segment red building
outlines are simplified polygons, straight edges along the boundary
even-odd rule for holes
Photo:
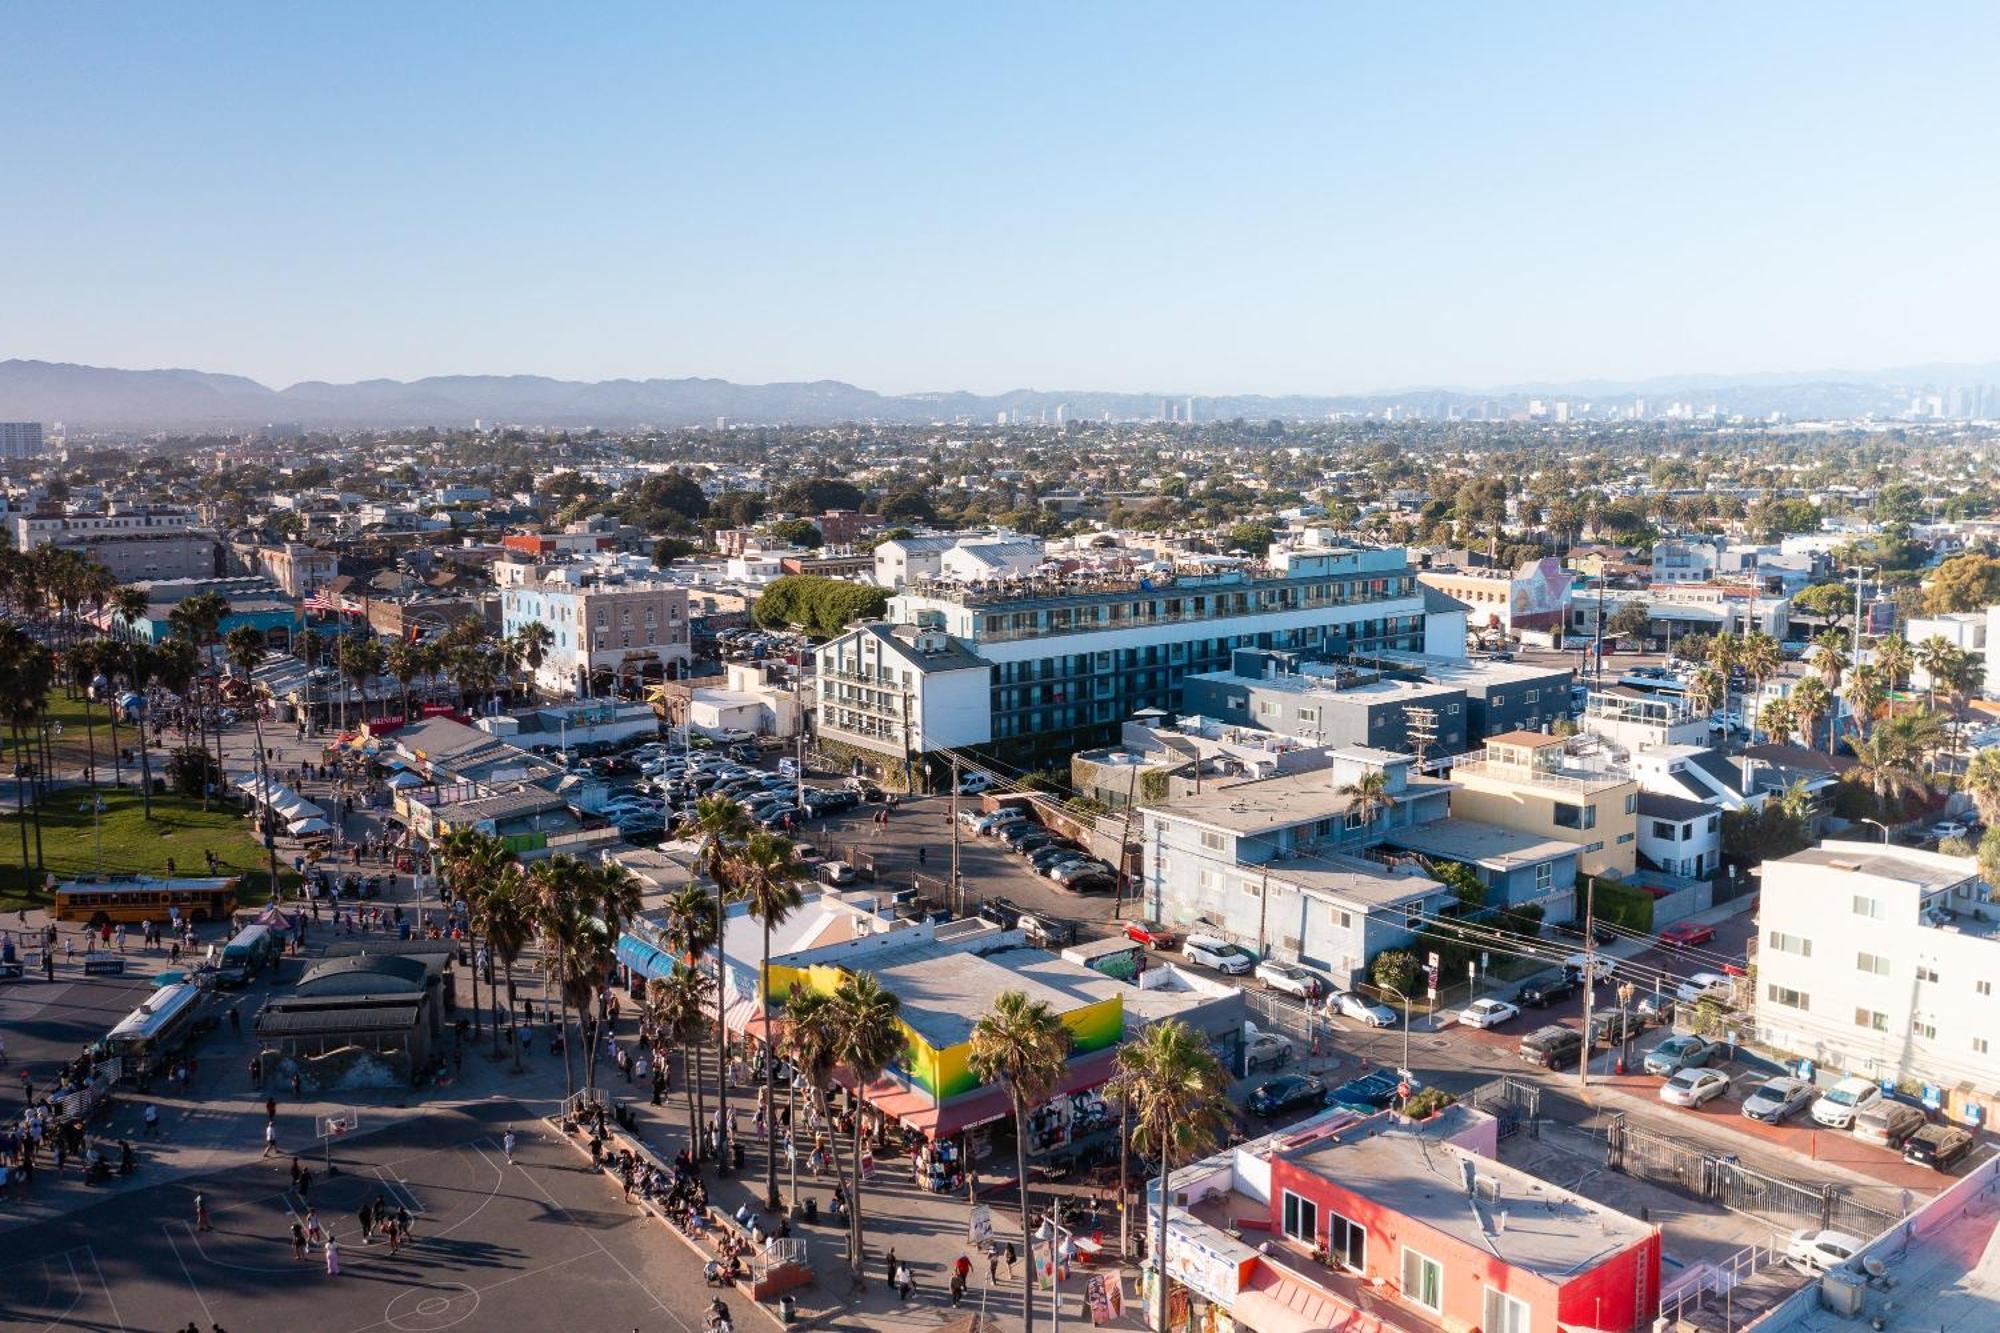
[[[1324,1249],[1331,1266],[1396,1289],[1402,1301],[1445,1329],[1478,1329],[1485,1333],[1554,1333],[1558,1330],[1638,1330],[1648,1328],[1657,1310],[1660,1263],[1659,1229],[1441,1137],[1437,1130],[1384,1115],[1272,1157],[1269,1222],[1273,1232],[1308,1250]]]

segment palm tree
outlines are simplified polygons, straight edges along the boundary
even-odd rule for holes
[[[784,1043],[785,1055],[794,1067],[793,1092],[803,1083],[817,1124],[829,1124],[826,1088],[837,1060],[839,1007],[833,996],[804,984],[795,984],[785,996],[786,1033]],[[846,1175],[836,1135],[831,1137],[832,1157],[838,1185],[845,1194]],[[793,1192],[796,1197],[796,1150],[793,1165]]]
[[[225,644],[230,660],[248,685],[267,656],[265,636],[261,630],[249,625],[240,625],[226,635]],[[269,863],[270,893],[274,902],[280,891],[278,865],[271,822],[277,815],[267,807],[258,821],[263,827],[263,838]],[[251,706],[259,773],[268,797],[270,780],[261,728],[261,710],[253,696]]]
[[[1962,785],[1964,791],[1973,798],[1982,822],[1990,828],[2000,824],[2000,748],[1988,747],[1974,752],[1964,775]]]
[[[1778,670],[1783,660],[1779,643],[1771,636],[1761,632],[1753,632],[1744,636],[1739,644],[1738,661],[1754,686],[1753,693],[1760,695],[1764,681]],[[1746,727],[1754,720],[1746,718]]]
[[[1926,691],[1926,707],[1935,710],[1935,698],[1938,686],[1951,677],[1956,648],[1943,635],[1931,635],[1914,648],[1914,663],[1927,674]]]
[[[26,762],[27,740],[39,724],[54,677],[53,659],[47,649],[26,630],[16,624],[0,622],[0,711],[4,711],[13,733],[17,774],[15,784],[22,845],[22,863],[24,871],[31,865],[28,836],[30,814],[22,811],[24,796],[29,803],[35,834],[35,849],[32,863],[37,869],[42,865],[39,813],[40,783],[20,781],[18,766]]]
[[[1690,674],[1687,690],[1687,698],[1705,712],[1712,714],[1723,706],[1726,700],[1728,677],[1726,671],[1711,665],[1703,665]]]
[[[1133,1142],[1143,1152],[1159,1159],[1161,1203],[1153,1252],[1157,1302],[1155,1327],[1165,1328],[1167,1288],[1165,1258],[1170,1197],[1166,1183],[1174,1170],[1211,1152],[1230,1126],[1227,1075],[1201,1036],[1180,1019],[1169,1019],[1148,1028],[1143,1037],[1120,1048],[1118,1058],[1118,1091],[1134,1117]]]
[[[1348,798],[1348,812],[1359,816],[1363,829],[1372,825],[1378,816],[1394,811],[1396,800],[1390,789],[1388,776],[1384,770],[1370,769],[1338,789],[1337,794]]]
[[[533,681],[546,658],[547,650],[554,645],[554,632],[546,625],[539,622],[528,622],[519,628],[515,635],[518,660],[525,669],[531,691]]]
[[[1814,744],[1816,728],[1819,721],[1829,715],[1833,705],[1833,696],[1827,685],[1818,676],[1808,676],[1799,680],[1788,696],[1791,716],[1803,735],[1805,745],[1809,748]],[[1833,730],[1830,726],[1827,741],[1827,753],[1833,753]]]
[[[1029,1112],[1052,1096],[1065,1074],[1073,1036],[1047,1001],[1033,1000],[1021,991],[1007,990],[997,996],[991,1009],[977,1020],[970,1035],[968,1065],[983,1083],[1000,1087],[1006,1093],[1014,1115],[1021,1211],[1028,1261],[1024,1270],[1024,1328],[1033,1333],[1035,1265],[1026,1155]]]
[[[1783,743],[1792,733],[1795,723],[1795,718],[1790,703],[1784,698],[1776,698],[1767,702],[1760,711],[1758,721],[1765,733],[1779,743]]]
[[[509,865],[499,877],[485,888],[479,899],[479,923],[490,950],[503,964],[507,996],[508,1023],[513,1034],[514,1067],[517,1073],[521,1069],[518,1025],[515,1020],[517,996],[514,968],[533,935],[533,907],[527,886],[517,865]],[[498,1054],[499,1024],[494,1024],[494,1050]]]
[[[479,1000],[480,969],[477,965],[476,928],[480,921],[482,899],[486,891],[501,878],[513,856],[498,838],[472,827],[466,826],[450,830],[436,842],[437,864],[442,878],[467,905],[468,929],[472,933],[466,944],[474,959],[472,984],[475,1034],[481,1030],[482,1012]]]
[[[646,1013],[656,1032],[674,1043],[683,1052],[683,1088],[689,1120],[690,1154],[696,1154],[700,1140],[700,1110],[694,1056],[708,1032],[711,979],[697,968],[677,964],[667,978],[653,977],[647,984],[645,1001]]]
[[[398,682],[401,692],[402,715],[406,723],[411,719],[409,687],[422,669],[421,655],[415,645],[406,640],[398,639],[387,647],[385,654],[385,663],[388,673]]]
[[[1724,708],[1728,707],[1733,668],[1739,664],[1740,640],[1726,632],[1717,634],[1708,644],[1707,665],[1721,676],[1721,701]]]
[[[95,654],[99,671],[108,686],[104,700],[110,728],[112,761],[114,770],[114,787],[122,788],[122,754],[119,742],[119,709],[117,705],[117,681],[128,666],[131,654],[128,645],[123,641],[112,637],[97,641]]]
[[[900,1016],[900,998],[885,990],[873,973],[845,974],[835,991],[837,1041],[834,1048],[837,1061],[848,1069],[858,1096],[891,1064],[906,1057],[907,1040]],[[850,1257],[856,1285],[865,1286],[861,1159],[865,1117],[856,1109],[853,1148],[856,1167],[851,1215]]]
[[[384,668],[385,653],[380,641],[365,633],[343,637],[337,652],[338,664],[345,684],[350,685],[361,692],[361,714],[365,721],[368,712],[366,693],[368,685],[379,678]],[[342,726],[346,730],[346,695],[344,691]]]
[[[699,845],[694,861],[695,872],[706,876],[716,887],[713,905],[715,927],[712,941],[718,953],[716,1002],[717,1008],[718,1114],[721,1124],[728,1125],[727,1082],[729,1039],[724,1015],[726,1008],[727,957],[724,942],[726,904],[730,891],[734,851],[754,826],[742,804],[723,796],[704,796],[697,801],[694,817],[683,827],[682,835],[699,837]]]
[[[147,714],[144,710],[149,685],[158,675],[161,656],[159,650],[149,644],[135,640],[127,646],[125,653],[125,667],[131,690],[140,701],[141,712],[134,720],[141,773],[142,812],[144,820],[150,823],[152,819],[150,801],[151,789],[150,755],[146,732]]]
[[[149,593],[144,589],[131,586],[121,586],[113,594],[110,603],[128,638],[136,637],[136,623],[145,618],[149,607]]]
[[[101,670],[101,648],[107,644],[102,640],[84,640],[73,645],[63,656],[64,679],[72,698],[80,694],[84,704],[88,753],[87,781],[93,792],[98,785],[96,764],[92,683]]]
[[[663,906],[664,914],[662,940],[677,962],[698,971],[702,960],[715,942],[716,917],[714,896],[697,883],[690,881],[670,893]],[[703,1100],[699,1083],[701,1072],[699,1047],[691,1042],[684,1052],[684,1071],[698,1112]],[[700,1138],[698,1132],[691,1142],[691,1151],[699,1153]],[[704,1025],[701,1032],[706,1035],[708,1028]]]
[[[1886,699],[1886,691],[1880,666],[1863,662],[1852,667],[1849,671],[1841,692],[1853,716],[1858,734],[1865,735]]]
[[[1905,713],[1893,716],[1877,726],[1872,734],[1855,746],[1856,764],[1848,777],[1867,786],[1882,801],[1900,800],[1911,795],[1927,798],[1933,790],[1931,778],[1924,768],[1924,757],[1942,735],[1934,715]]]
[[[527,873],[537,923],[544,938],[544,963],[551,993],[556,995],[560,1009],[559,1028],[566,1030],[571,1006],[586,1014],[596,994],[596,956],[601,928],[589,912],[583,864],[566,854],[557,854],[532,864]],[[570,1041],[564,1040],[565,1108],[575,1090]]]
[[[1879,640],[1873,650],[1875,664],[1882,670],[1891,689],[1900,688],[1907,681],[1914,662],[1913,652],[1910,644],[1902,636],[1891,634]]]
[[[777,1190],[775,1081],[776,1053],[771,1037],[770,968],[771,932],[803,904],[799,883],[805,874],[790,839],[760,830],[752,833],[735,859],[737,889],[761,927],[762,953],[759,988],[764,1032],[768,1048],[765,1064],[764,1112],[767,1154],[766,1207],[776,1211],[782,1204]]]

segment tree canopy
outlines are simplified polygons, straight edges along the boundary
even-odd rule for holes
[[[773,534],[788,545],[812,549],[817,549],[825,543],[819,527],[807,519],[787,519],[772,525]]]
[[[1932,575],[1926,586],[1927,604],[1933,614],[1980,611],[1991,605],[2000,604],[2000,559],[1978,553],[1968,553],[1945,560]]]
[[[832,509],[860,509],[867,497],[860,487],[844,479],[830,476],[818,476],[792,482],[779,491],[775,499],[777,506],[781,509],[803,514],[815,514]]]
[[[819,637],[835,636],[854,621],[881,617],[887,611],[887,592],[882,589],[835,578],[806,575],[789,575],[777,579],[767,586],[752,608],[752,618],[762,627],[800,629]]]

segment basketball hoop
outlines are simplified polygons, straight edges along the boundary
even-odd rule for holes
[[[331,1145],[335,1138],[342,1137],[359,1129],[359,1114],[356,1108],[347,1108],[341,1111],[316,1117],[317,1136],[323,1140],[325,1151],[325,1174],[330,1175],[336,1174],[331,1158]]]

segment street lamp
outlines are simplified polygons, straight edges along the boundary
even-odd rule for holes
[[[1052,1214],[1045,1216],[1035,1235],[1036,1241],[1049,1244],[1051,1263],[1051,1332],[1059,1333],[1061,1256],[1072,1247],[1073,1233],[1055,1221]],[[1166,1280],[1163,1272],[1160,1280]]]
[[[1404,1045],[1402,1066],[1399,1072],[1406,1078],[1410,1076],[1410,998],[1397,987],[1378,981],[1377,988],[1395,994],[1403,1006],[1403,1023]]]
[[[1882,840],[1885,846],[1890,842],[1890,834],[1885,824],[1881,821],[1865,817],[1859,817],[1853,822],[1871,824],[1882,830]]]

